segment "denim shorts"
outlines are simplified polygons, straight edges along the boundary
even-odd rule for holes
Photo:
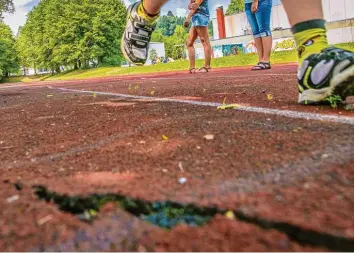
[[[206,15],[199,13],[195,13],[192,17],[192,26],[195,27],[199,27],[204,26],[202,27],[208,26],[209,20],[210,22],[210,18]]]
[[[250,25],[254,36],[254,38],[258,38],[270,36],[272,35],[271,31],[270,24],[272,5],[272,0],[259,0],[258,9],[259,10],[255,13],[254,14],[251,10],[252,3],[246,3],[245,6],[245,11]]]

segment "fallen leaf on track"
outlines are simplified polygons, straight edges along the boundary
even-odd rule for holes
[[[204,136],[204,139],[207,140],[213,140],[214,139],[214,135],[210,134],[208,134]]]
[[[227,219],[235,220],[235,216],[233,211],[230,210],[225,213],[225,217],[229,218]]]
[[[227,97],[225,96],[222,103],[224,106],[226,103]]]
[[[222,105],[217,107],[218,110],[232,109],[236,109],[241,106],[237,104],[230,104],[228,105]]]
[[[11,203],[18,200],[20,198],[19,195],[14,195],[12,196],[8,198],[7,197],[7,202],[10,203]]]
[[[178,166],[181,172],[184,172],[184,169],[182,165],[182,164],[181,160],[178,164]]]
[[[37,224],[40,226],[48,222],[53,219],[53,216],[52,215],[49,215],[45,216],[46,217],[40,219],[40,220],[37,221]]]

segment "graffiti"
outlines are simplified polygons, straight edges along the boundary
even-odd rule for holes
[[[212,53],[214,58],[218,58],[223,57],[223,51],[222,46],[213,46],[212,49]]]
[[[243,44],[230,44],[232,45],[214,46],[212,48],[213,57],[216,58],[227,56],[236,55],[243,53],[244,53],[245,50]]]
[[[278,51],[291,50],[296,48],[296,46],[295,41],[291,38],[287,38],[289,39],[284,39],[276,40],[275,42],[274,51]]]
[[[230,45],[224,45],[222,46],[223,56],[239,55],[237,54],[242,53],[244,52],[243,45],[241,44],[232,44]]]

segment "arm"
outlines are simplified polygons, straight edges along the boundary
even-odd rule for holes
[[[190,11],[184,23],[184,26],[187,27],[188,27],[192,17],[196,12],[200,5],[202,4],[203,0],[195,0],[194,2],[190,3],[188,8],[189,8]]]

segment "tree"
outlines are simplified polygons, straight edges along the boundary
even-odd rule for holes
[[[17,47],[21,59],[21,63],[24,67],[41,68],[49,69],[53,72],[60,72],[62,67],[70,68],[86,68],[101,65],[120,65],[122,61],[123,57],[120,50],[120,42],[125,26],[125,18],[126,8],[122,1],[112,0],[42,0],[29,14],[25,25],[19,32],[19,36]]]
[[[2,18],[2,14],[6,12],[9,13],[13,13],[15,9],[14,7],[13,0],[0,0],[0,19]]]
[[[185,46],[186,40],[188,36],[187,30],[182,26],[178,25],[175,30],[172,36],[164,36],[162,33],[164,32],[160,29],[157,29],[152,35],[152,41],[155,42],[161,42],[165,44],[165,48],[166,56],[175,59],[179,59],[184,58],[185,54]]]
[[[214,36],[213,31],[213,24],[212,20],[210,21],[209,21],[208,25],[208,29],[209,37],[213,37]]]
[[[0,22],[0,35],[1,33],[0,42],[0,80],[3,76],[7,76],[11,73],[17,73],[19,69],[19,64],[15,49],[15,40],[10,28],[6,24],[1,21]]]
[[[158,55],[156,50],[155,49],[151,49],[149,53],[149,59],[152,61],[157,58]]]
[[[226,14],[227,15],[232,15],[238,13],[240,13],[244,11],[244,0],[231,0],[231,1],[227,9]]]
[[[172,36],[174,33],[177,26],[180,25],[182,26],[184,22],[185,18],[184,17],[180,17],[174,16],[172,12],[170,10],[167,15],[163,16],[160,17],[157,23],[157,29],[161,30],[163,35],[166,36]]]

